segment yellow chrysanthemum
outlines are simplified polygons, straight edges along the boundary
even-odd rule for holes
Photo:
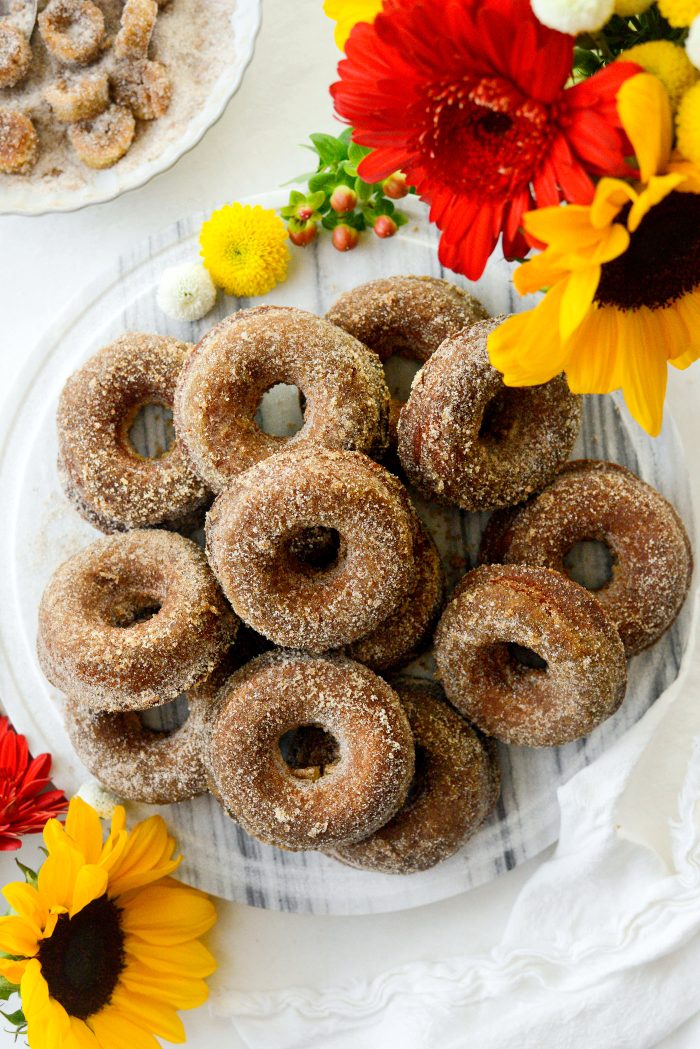
[[[14,914],[0,919],[0,950],[14,957],[0,959],[0,971],[10,983],[20,984],[29,1045],[34,1049],[159,1049],[154,1034],[173,1042],[184,1042],[185,1032],[176,1010],[197,1007],[207,999],[206,978],[216,969],[213,957],[197,939],[215,923],[214,906],[205,894],[182,885],[169,877],[181,860],[173,855],[175,843],[160,816],[151,818],[126,831],[124,808],[117,808],[105,843],[98,814],[79,798],[72,799],[64,827],[52,818],[43,831],[48,855],[39,872],[37,884],[10,883],[2,891]]]
[[[615,13],[622,16],[632,16],[646,11],[652,4],[655,0],[616,0],[615,5]]]
[[[658,0],[658,5],[662,14],[669,22],[673,27],[680,28],[689,27],[696,16],[700,15],[700,0]]]
[[[679,107],[676,119],[677,139],[678,148],[682,155],[696,165],[700,166],[700,82],[686,92]]]
[[[382,8],[383,0],[325,0],[323,10],[328,17],[336,21],[335,40],[338,47],[343,50],[348,37],[354,25],[358,22],[365,22],[372,23],[379,12]]]
[[[216,285],[232,296],[250,298],[264,295],[286,279],[289,258],[288,235],[285,225],[274,210],[235,203],[219,209],[203,224],[200,234],[201,255],[205,267]]]
[[[635,149],[641,175],[638,186],[616,178],[602,178],[590,206],[547,207],[524,216],[528,236],[547,246],[544,251],[517,269],[514,280],[520,294],[550,289],[535,310],[509,318],[489,338],[490,359],[509,386],[539,385],[564,371],[574,393],[606,393],[621,387],[631,413],[650,434],[657,435],[661,427],[668,363],[683,369],[700,357],[700,167],[672,154],[672,119],[669,99],[659,80],[646,73],[627,80],[617,95],[621,121]]]
[[[675,109],[686,91],[695,84],[700,74],[691,62],[683,47],[666,40],[657,40],[637,45],[620,54],[619,60],[638,64],[645,70],[659,78],[665,87],[670,99],[672,107]]]

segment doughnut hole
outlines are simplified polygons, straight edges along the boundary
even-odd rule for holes
[[[408,356],[408,350],[406,357],[398,351],[384,361],[384,370],[387,383],[392,398],[403,403],[407,401],[410,394],[413,381],[416,375],[422,366],[422,362]]]
[[[282,439],[289,439],[301,430],[304,424],[304,408],[305,402],[302,392],[297,386],[280,382],[271,386],[262,394],[255,415],[256,426],[265,434]]]
[[[505,687],[516,689],[520,685],[525,685],[528,679],[545,674],[548,668],[547,662],[531,648],[512,642],[498,642],[482,647],[480,651],[486,678],[502,682]]]
[[[335,737],[318,724],[312,723],[294,727],[281,735],[278,741],[279,752],[284,763],[295,778],[313,782],[330,773],[340,760],[340,745]]]
[[[136,713],[144,727],[152,732],[167,735],[172,734],[184,725],[190,716],[188,697],[186,693],[182,693],[171,702]]]
[[[154,400],[136,405],[126,416],[122,425],[123,442],[130,453],[140,459],[162,459],[171,452],[175,439],[172,409],[163,402]]]
[[[606,542],[598,539],[582,539],[570,547],[563,560],[564,571],[571,579],[593,592],[605,589],[612,581],[615,562],[615,556]]]
[[[342,561],[345,555],[345,545],[340,534],[336,529],[316,526],[299,531],[291,537],[288,543],[287,552],[295,570],[312,574],[330,571]]]
[[[479,432],[479,438],[487,444],[497,445],[506,441],[516,429],[519,420],[527,415],[528,405],[531,398],[530,391],[510,388],[503,388],[486,404],[483,414]]]
[[[110,610],[111,623],[115,627],[122,629],[127,629],[149,621],[161,611],[162,606],[157,596],[147,593],[124,593],[112,606]]]

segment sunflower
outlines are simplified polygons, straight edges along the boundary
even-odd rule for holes
[[[569,88],[576,38],[548,29],[535,18],[529,0],[387,0],[372,24],[360,22],[352,28],[338,70],[340,79],[332,88],[337,114],[354,127],[354,141],[373,150],[358,166],[362,179],[378,183],[399,169],[431,207],[431,218],[441,230],[440,259],[444,266],[478,279],[502,232],[505,252],[510,259],[525,254],[528,246],[521,232],[523,214],[535,206],[555,205],[563,199],[588,204],[595,190],[591,175],[626,173],[624,158],[629,145],[621,129],[615,101],[619,86],[640,67],[620,62]]]
[[[8,884],[2,891],[14,913],[0,919],[0,949],[10,956],[0,960],[0,971],[11,984],[19,985],[29,1044],[34,1049],[159,1049],[154,1034],[176,1043],[185,1040],[184,1029],[175,1009],[198,1007],[208,997],[204,978],[216,969],[212,956],[197,939],[215,923],[214,905],[202,892],[180,885],[169,876],[181,861],[173,856],[174,844],[161,817],[153,817],[126,831],[124,808],[116,808],[108,838],[103,844],[100,820],[95,811],[79,798],[72,799],[64,827],[52,818],[43,830],[48,855],[35,880]]]
[[[489,357],[509,386],[538,385],[565,371],[573,392],[606,393],[621,387],[631,414],[653,436],[661,429],[668,363],[683,369],[700,356],[700,169],[677,155],[672,158],[672,120],[669,99],[659,79],[644,73],[627,82],[619,93],[620,114],[639,161],[641,180],[637,185],[610,177],[600,180],[592,205],[542,209],[525,216],[525,228],[531,239],[546,245],[546,250],[516,270],[514,282],[521,295],[548,287],[547,295],[534,310],[507,319],[489,338]]]
[[[335,40],[338,47],[342,50],[353,26],[359,21],[372,22],[377,13],[382,9],[382,0],[324,0],[323,10],[328,17],[336,21]]]

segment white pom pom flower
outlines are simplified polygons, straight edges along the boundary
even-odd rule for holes
[[[566,34],[575,35],[584,32],[593,32],[602,28],[614,14],[615,0],[532,0],[532,9],[539,21],[545,26]]]
[[[94,809],[100,818],[110,820],[114,813],[115,808],[122,803],[120,799],[96,780],[88,780],[82,784],[77,793],[80,798]]]
[[[698,15],[691,24],[688,37],[685,44],[686,52],[691,62],[696,68],[700,70],[700,15]]]
[[[216,288],[207,270],[198,262],[181,264],[168,268],[162,273],[158,288],[157,301],[160,309],[168,316],[177,321],[197,321],[210,312],[216,301]]]

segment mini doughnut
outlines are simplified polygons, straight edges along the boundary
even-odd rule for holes
[[[389,396],[381,364],[374,353],[330,323],[307,312],[289,307],[262,306],[235,313],[213,328],[200,342],[179,379],[175,405],[176,424],[200,474],[215,491],[221,490],[231,478],[282,449],[303,446],[355,449],[371,454],[380,453],[386,448]],[[279,382],[297,386],[305,399],[304,425],[289,440],[261,432],[253,419],[264,392]]]
[[[404,801],[414,770],[414,750],[411,729],[399,699],[391,688],[366,667],[341,657],[315,657],[303,654],[273,652],[254,659],[229,679],[218,697],[218,711],[211,728],[208,749],[208,767],[212,791],[245,830],[263,842],[290,850],[318,849],[327,845],[364,838],[390,819]],[[331,759],[316,767],[294,768],[284,759],[282,748],[289,733],[302,733],[312,727],[316,737],[325,732]]]
[[[178,375],[193,346],[168,337],[129,332],[99,351],[68,379],[61,394],[57,415],[59,454],[59,474],[68,497],[82,515],[100,530],[109,533],[133,528],[166,527],[188,531],[200,524],[211,495],[194,472],[187,453],[177,435],[170,449],[158,458],[145,458],[137,453],[128,436],[132,423],[145,404],[156,403],[171,409]]]
[[[38,137],[32,120],[24,113],[0,106],[0,172],[24,174],[29,172],[38,159],[39,149]]]
[[[112,90],[116,103],[129,109],[135,117],[142,120],[152,120],[162,117],[168,110],[172,96],[172,81],[165,67],[160,63],[146,59],[121,60],[115,67],[111,77]]]
[[[207,791],[207,779],[203,759],[204,737],[217,692],[226,679],[217,670],[200,685],[192,687],[187,693],[188,716],[184,723],[171,732],[152,730],[145,725],[137,712],[109,713],[95,713],[81,703],[68,699],[65,708],[65,724],[72,746],[85,766],[106,787],[122,798],[150,804],[166,804],[184,801]]]
[[[327,854],[352,867],[391,874],[409,874],[429,869],[452,855],[477,831],[496,804],[500,791],[498,769],[477,734],[446,702],[434,684],[416,679],[399,679],[394,686],[405,709],[414,738],[416,770],[405,802],[391,820],[370,836],[358,842],[333,846]]]
[[[103,169],[113,166],[127,153],[133,141],[135,132],[135,121],[130,109],[117,105],[112,105],[93,119],[82,121],[71,125],[68,132],[68,137],[79,159],[87,166],[94,169]]]
[[[694,566],[690,541],[679,515],[666,499],[630,471],[614,463],[582,460],[568,463],[548,487],[524,506],[495,514],[485,530],[481,554],[483,560],[538,565],[565,572],[565,556],[580,541],[599,541],[607,546],[613,561],[610,581],[593,593],[617,627],[628,658],[655,643],[675,620],[686,598]]]
[[[376,352],[383,361],[396,354],[424,363],[447,337],[488,317],[488,313],[476,299],[450,282],[433,277],[409,275],[383,278],[368,282],[341,295],[326,315],[327,319],[343,329]],[[390,414],[390,446],[396,448],[398,416],[403,403],[392,398]]]
[[[443,614],[435,634],[435,655],[439,677],[452,704],[485,733],[509,744],[528,746],[557,746],[582,737],[614,713],[624,698],[627,672],[624,649],[614,624],[587,590],[560,574],[544,567],[516,566],[481,566],[465,576]],[[547,664],[541,668],[534,663],[533,653]]]
[[[32,58],[32,52],[27,37],[23,32],[6,20],[1,20],[0,25],[0,89],[13,87],[25,77],[29,69]]]
[[[71,123],[92,119],[106,110],[109,105],[109,82],[106,72],[97,70],[69,77],[62,76],[47,87],[44,91],[44,98],[49,104],[58,120],[65,123]]]
[[[98,540],[58,567],[42,596],[39,612],[38,653],[44,674],[54,686],[96,712],[116,712],[145,709],[168,702],[206,678],[218,665],[235,637],[237,621],[226,604],[201,550],[192,542],[173,532],[136,530],[125,534]]]
[[[158,14],[158,5],[156,0],[126,0],[121,14],[120,27],[114,42],[114,52],[119,59],[146,57]]]
[[[418,655],[436,623],[442,604],[444,593],[444,577],[439,553],[425,526],[418,521],[414,546],[415,570],[411,588],[398,607],[376,630],[347,647],[346,654],[351,658],[368,666],[378,674],[403,667]]]
[[[96,58],[101,51],[105,35],[105,24],[103,12],[92,0],[50,0],[38,17],[38,26],[45,45],[51,54],[60,61],[66,63],[85,64]]]
[[[247,624],[280,646],[321,652],[362,638],[383,623],[409,591],[414,574],[415,522],[406,492],[396,479],[361,453],[300,448],[263,461],[240,476],[218,496],[205,522],[209,562],[233,608]],[[340,536],[338,559],[320,570],[299,560],[290,547],[304,530],[320,528],[335,530]]]
[[[549,482],[571,451],[579,429],[581,413],[580,398],[571,394],[563,375],[535,388],[506,388],[499,373],[490,365],[486,346],[488,335],[501,323],[501,318],[477,323],[472,328],[446,340],[416,376],[410,398],[399,419],[399,457],[408,478],[425,496],[469,510],[493,509],[517,503]]]

